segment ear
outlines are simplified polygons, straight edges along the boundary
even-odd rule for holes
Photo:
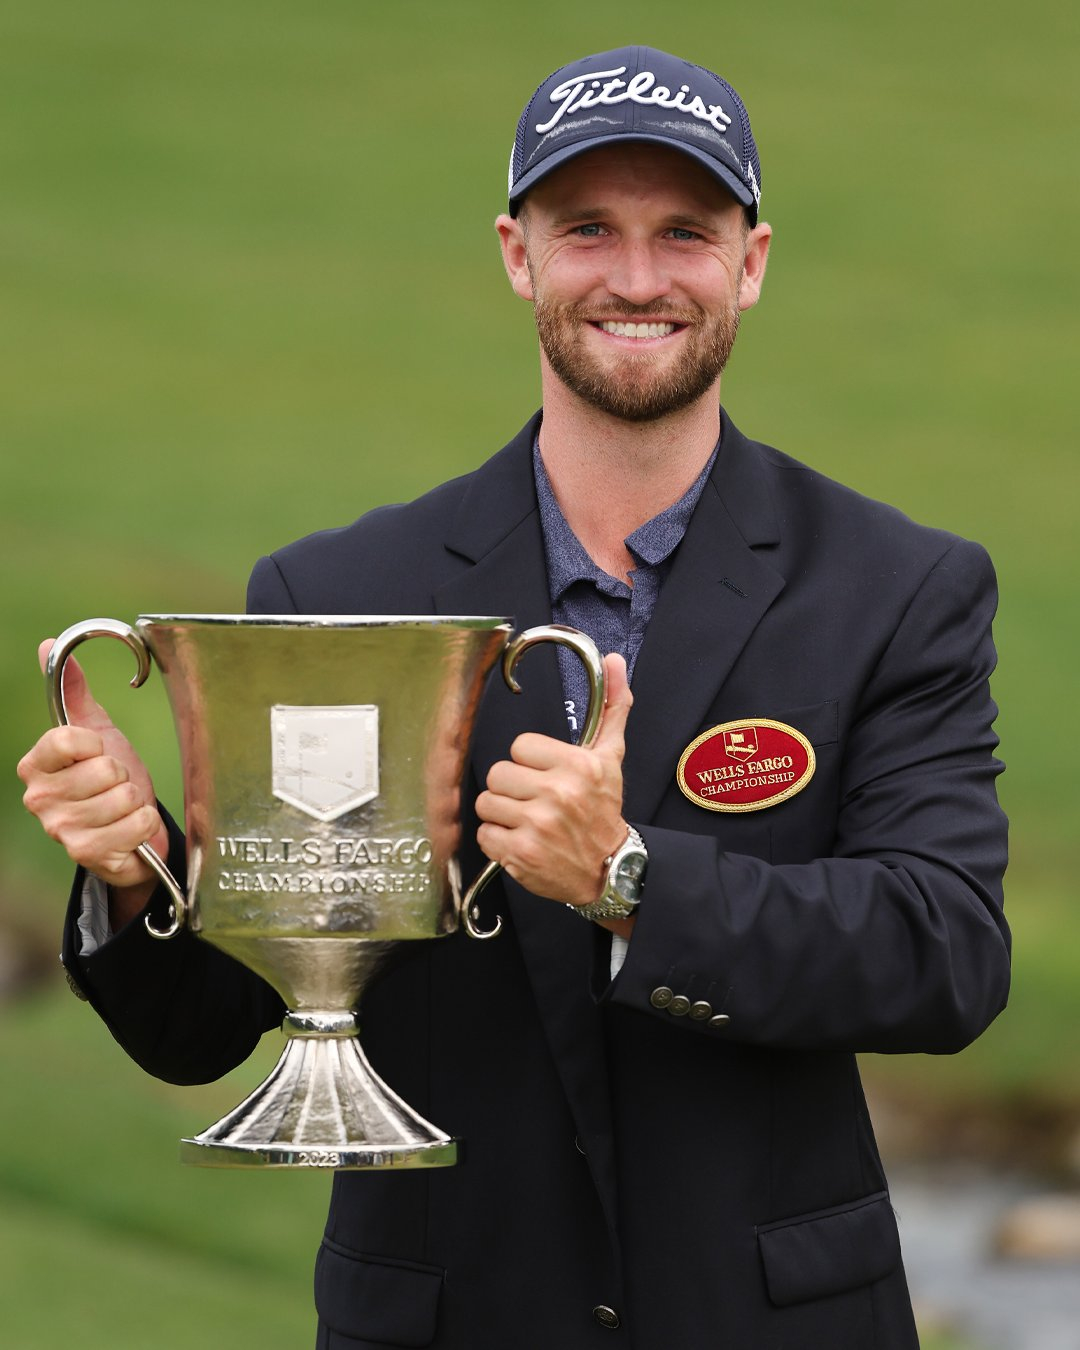
[[[744,269],[739,289],[738,300],[738,309],[743,312],[756,304],[760,296],[765,274],[772,233],[771,226],[765,222],[760,222],[747,235],[745,245]]]
[[[534,299],[531,280],[528,270],[524,232],[520,220],[503,213],[497,219],[494,225],[499,235],[504,265],[513,290],[519,297],[529,301]]]

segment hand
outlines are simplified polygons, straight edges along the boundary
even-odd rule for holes
[[[73,659],[64,668],[65,701],[72,724],[47,731],[19,763],[17,771],[26,788],[22,801],[51,837],[63,845],[71,858],[110,885],[110,921],[115,929],[140,911],[156,885],[157,877],[133,850],[147,840],[164,859],[169,838],[156,807],[152,780],[131,745],[92,696],[82,671]],[[53,642],[42,642],[38,654],[42,670]]]
[[[475,806],[482,823],[476,837],[486,856],[500,863],[513,879],[538,896],[581,906],[598,898],[604,883],[603,861],[625,841],[628,827],[622,817],[624,733],[632,701],[623,657],[609,654],[604,660],[609,692],[600,732],[590,747],[575,746],[534,732],[517,736],[510,749],[511,760],[494,763],[487,777],[487,790],[480,794]]]

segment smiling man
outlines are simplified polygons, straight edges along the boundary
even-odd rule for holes
[[[506,867],[484,902],[507,923],[497,943],[417,943],[363,998],[364,1042],[378,1071],[417,1108],[467,1142],[460,1166],[398,1175],[338,1173],[315,1280],[321,1350],[430,1346],[443,1350],[576,1350],[619,1343],[635,1350],[914,1350],[917,1344],[893,1211],[859,1082],[857,1051],[953,1053],[977,1036],[1006,1002],[1010,941],[1001,908],[1006,826],[995,799],[993,573],[982,549],[862,497],[737,430],[720,401],[720,382],[743,312],[761,297],[772,230],[759,216],[761,170],[748,116],[735,90],[705,68],[634,46],[575,61],[542,83],[519,121],[499,237],[512,290],[535,310],[544,408],[477,473],[283,549],[255,566],[248,598],[255,612],[512,614],[519,626],[562,620],[588,632],[605,651],[610,700],[595,744],[577,745],[586,681],[572,657],[536,654],[521,699],[492,683],[479,717],[466,800],[464,871],[490,857]],[[131,849],[153,837],[181,872],[183,839],[158,813],[147,773],[78,679],[67,695],[78,726],[47,733],[21,763],[28,805],[80,865],[65,937],[67,970],[128,1051],[152,1072],[181,1082],[216,1076],[238,1062],[284,1009],[269,986],[189,934],[155,944],[137,919],[167,903]]]

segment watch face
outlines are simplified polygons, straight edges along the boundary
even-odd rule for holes
[[[643,875],[647,860],[645,855],[638,851],[631,851],[616,866],[613,887],[623,899],[636,902],[641,892]]]

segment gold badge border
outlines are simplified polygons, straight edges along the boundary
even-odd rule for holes
[[[760,810],[777,805],[800,792],[812,778],[816,769],[816,756],[812,745],[805,735],[793,726],[771,719],[751,717],[722,723],[702,733],[687,746],[679,760],[676,775],[677,784],[689,801],[703,809],[723,813],[742,813]],[[724,803],[703,801],[686,783],[684,770],[688,759],[699,746],[726,731],[748,727],[763,727],[782,731],[794,737],[806,751],[808,759],[806,770],[796,782],[775,795],[750,803]]]

